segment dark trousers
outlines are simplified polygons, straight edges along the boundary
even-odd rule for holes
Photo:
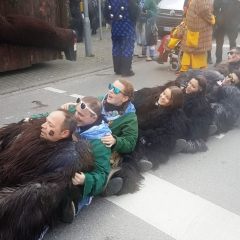
[[[238,30],[236,29],[232,29],[224,27],[217,29],[215,34],[216,42],[216,62],[218,63],[222,61],[222,49],[224,42],[224,36],[227,35],[229,40],[230,48],[231,50],[231,48],[236,46],[236,41],[238,34]]]

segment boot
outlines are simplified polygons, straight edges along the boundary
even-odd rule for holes
[[[195,153],[201,151],[199,152],[204,152],[208,150],[208,148],[205,143],[202,139],[197,139],[199,140],[190,141],[192,140],[188,141],[187,142],[187,146],[181,151],[184,153]]]
[[[113,59],[114,71],[117,75],[120,74],[121,74],[121,56],[113,56]]]
[[[139,160],[139,164],[140,172],[144,173],[145,172],[149,172],[147,171],[151,170],[153,165],[152,164],[148,159],[148,158],[144,156],[143,158]]]
[[[132,56],[130,57],[122,57],[121,60],[121,69],[122,77],[127,77],[135,75],[135,73],[132,69]]]
[[[75,31],[73,30],[72,29],[74,40],[73,38],[73,42],[71,46],[70,46],[66,49],[64,49],[64,53],[65,53],[66,60],[75,61],[76,61],[77,57],[77,51],[76,47],[77,39],[77,35]]]
[[[101,195],[105,197],[108,197],[114,195],[120,191],[122,187],[123,183],[123,179],[120,177],[116,177],[111,179],[110,180],[107,184],[107,186],[105,190]]]

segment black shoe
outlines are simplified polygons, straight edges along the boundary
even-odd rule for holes
[[[182,150],[182,152],[187,153],[195,153],[201,151],[199,152],[204,152],[208,150],[208,148],[205,143],[202,139],[197,139],[199,140],[191,141],[187,141],[187,147]]]
[[[76,61],[77,57],[77,52],[76,48],[77,38],[76,32],[73,30],[72,30],[74,38],[72,45],[70,46],[66,49],[64,49],[64,53],[65,53],[66,60],[75,61]]]
[[[187,147],[187,141],[184,139],[180,139],[176,140],[176,142],[175,147],[173,151],[175,153],[179,153],[180,152]]]
[[[160,57],[156,57],[152,58],[153,60],[154,61],[155,61],[159,64],[164,64],[163,59],[159,56]]]
[[[122,77],[127,77],[136,75],[134,74],[136,73],[132,70],[127,71],[129,72],[122,73]]]
[[[207,59],[207,63],[209,64],[213,64],[213,61],[211,57]]]
[[[139,160],[139,164],[140,172],[147,172],[152,169],[153,166],[151,162],[144,156],[143,158]]]
[[[215,125],[210,125],[209,128],[209,136],[210,136],[214,135],[217,131],[217,126]]]
[[[119,177],[115,177],[117,178],[112,178],[108,183],[106,188],[102,195],[106,197],[114,195],[120,191],[122,187],[123,183],[123,179]]]
[[[61,220],[66,223],[72,223],[76,214],[76,211],[75,206],[73,202],[74,201],[69,200],[67,204],[63,210]]]

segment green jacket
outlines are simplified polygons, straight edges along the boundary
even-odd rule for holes
[[[85,182],[83,192],[83,200],[88,196],[94,196],[100,193],[105,185],[107,181],[108,175],[110,172],[110,160],[111,152],[110,148],[107,148],[105,144],[104,145],[100,139],[93,139],[88,140],[93,147],[93,152],[95,159],[95,166],[96,166],[94,170],[88,173],[84,173],[85,175]]]
[[[105,185],[108,177],[108,175],[110,172],[110,163],[111,149],[106,147],[106,145],[102,143],[103,142],[99,139],[85,139],[91,144],[93,148],[93,152],[95,160],[95,164],[96,168],[92,171],[88,173],[84,173],[85,175],[85,182],[83,188],[83,200],[84,200],[86,196],[94,196],[100,193]],[[52,112],[46,112],[48,113],[40,114],[35,114],[30,116],[30,118],[35,118],[46,117]],[[69,111],[73,112],[74,114],[76,110],[75,106],[70,106]],[[80,188],[82,187],[81,185]]]
[[[116,151],[120,153],[129,153],[134,151],[138,137],[138,124],[137,117],[135,113],[131,112],[131,113],[126,114],[117,119],[112,121],[112,123],[109,123],[109,128],[111,129],[112,133],[112,134],[116,140],[116,144],[111,148],[112,152]],[[102,96],[98,97],[99,100],[102,101],[103,97],[104,96]]]
[[[156,16],[157,12],[157,8],[156,1],[154,0],[146,0],[143,7],[143,11],[146,10],[147,10],[146,20],[147,19],[149,19]]]
[[[112,134],[116,140],[116,144],[112,147],[112,152],[116,151],[120,153],[129,153],[133,151],[134,151],[136,144],[138,136],[138,126],[137,117],[135,113],[129,113],[115,120],[110,124],[109,128],[111,129],[112,133]]]

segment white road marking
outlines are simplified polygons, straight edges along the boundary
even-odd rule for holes
[[[80,99],[84,97],[84,96],[76,94],[73,94],[69,96],[76,98],[80,98]]]
[[[43,89],[48,90],[54,92],[60,93],[64,93],[67,91],[60,90],[55,88],[49,87],[47,87]]]
[[[229,48],[229,44],[223,44],[223,48]],[[216,47],[216,43],[213,43],[212,46]]]
[[[218,134],[220,135],[216,135],[213,137],[220,139],[224,137],[226,135],[224,134]]]
[[[177,240],[224,240],[228,239],[235,240],[239,240],[240,232],[240,216],[237,215],[210,202],[189,192],[163,180],[149,173],[144,174],[145,177],[144,186],[140,191],[134,194],[128,194],[121,196],[114,196],[107,198],[110,201],[131,213]]]

